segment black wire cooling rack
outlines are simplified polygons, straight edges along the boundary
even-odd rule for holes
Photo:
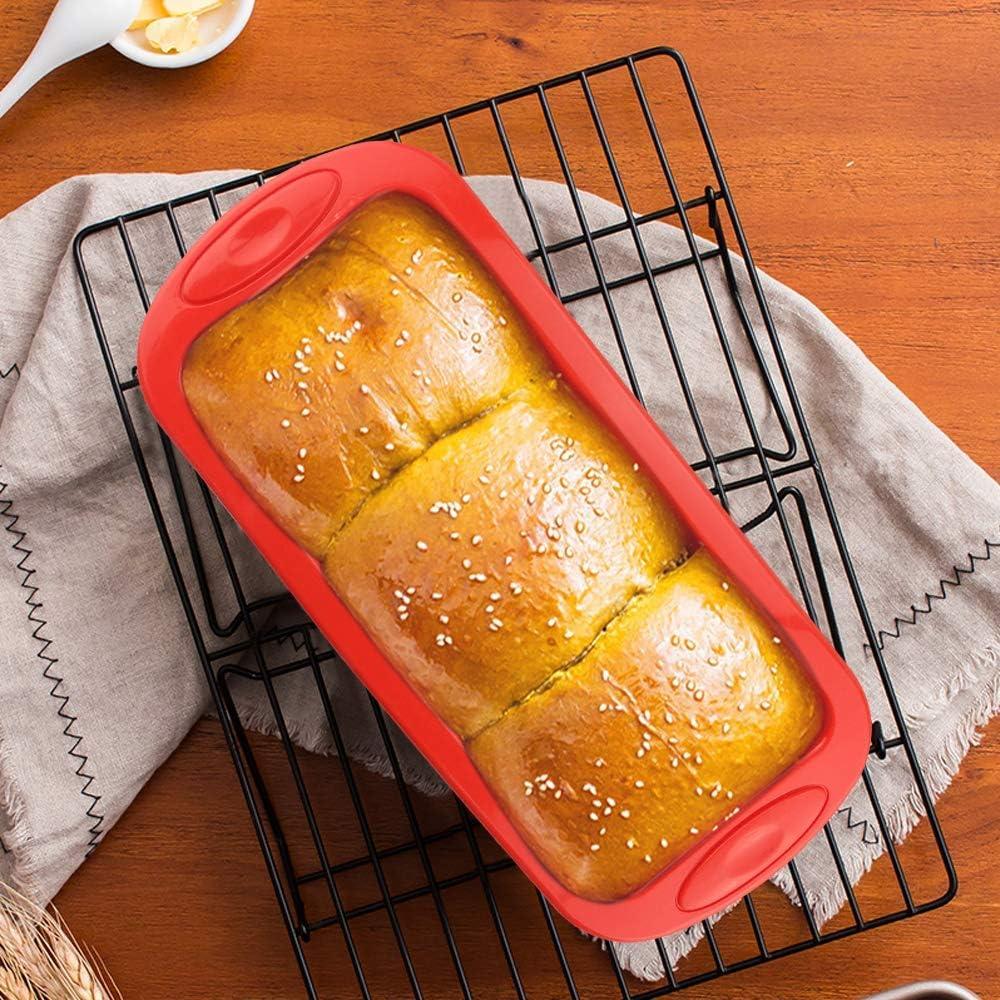
[[[150,428],[133,367],[136,329],[160,275],[147,274],[151,248],[176,255],[233,201],[284,168],[260,173],[91,226],[76,238],[76,266],[134,458],[192,634],[194,655],[203,663],[307,995],[368,997],[433,994],[479,996],[655,997],[932,909],[955,895],[955,873],[854,570],[735,206],[687,68],[675,51],[656,48],[484,100],[371,137],[417,144],[451,159],[461,173],[500,173],[512,180],[535,242],[530,255],[566,304],[596,296],[603,305],[624,378],[643,400],[643,374],[629,349],[629,330],[616,309],[617,290],[644,285],[663,336],[662,371],[674,376],[693,430],[691,461],[724,506],[755,490],[759,504],[745,530],[778,533],[804,605],[840,650],[847,622],[867,637],[879,700],[863,787],[866,819],[849,815],[824,829],[830,861],[844,889],[846,907],[821,928],[807,905],[808,879],[793,862],[787,868],[799,906],[765,885],[717,924],[703,923],[703,942],[673,970],[663,941],[654,946],[665,967],[662,981],[650,985],[624,970],[615,952],[585,940],[556,916],[453,797],[426,798],[404,782],[405,765],[378,706],[370,705],[394,781],[373,776],[350,761],[341,707],[333,702],[323,672],[334,657],[282,592],[250,598],[228,520],[162,435]],[[733,421],[744,441],[722,448],[712,441],[700,414],[699,384],[657,277],[687,269],[697,277],[718,340],[719,358],[732,383]],[[328,722],[337,759],[313,758],[297,749],[290,735],[281,681],[293,677],[314,689],[317,714]],[[879,794],[879,769],[905,767],[928,821],[904,846],[895,846]],[[280,774],[253,745],[235,709],[235,685],[261,686],[283,749]],[[580,233],[547,243],[526,176],[564,183]],[[853,890],[842,853],[844,836],[860,836],[885,848],[876,867]],[[656,259],[644,238],[663,219],[680,225],[686,249],[676,260]],[[581,189],[607,194],[623,209],[618,222],[592,228]],[[632,273],[605,273],[602,241],[630,239],[637,263]],[[562,254],[585,254],[594,278],[583,287],[561,288],[557,277]],[[136,316],[110,315],[101,298],[122,281],[136,286]],[[749,381],[757,380],[778,431],[764,434]],[[737,281],[729,246],[745,260],[749,284]],[[708,278],[708,262],[718,257],[722,287]]]

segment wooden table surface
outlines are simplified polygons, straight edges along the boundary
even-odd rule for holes
[[[997,15],[994,5],[931,0],[894,2],[679,0],[660,4],[630,0],[494,0],[490,2],[374,3],[363,0],[261,0],[245,35],[223,57],[193,70],[165,74],[130,65],[108,49],[53,74],[0,124],[0,215],[57,181],[76,173],[270,165],[494,93],[663,42],[682,50],[695,76],[758,262],[824,308],[925,412],[995,476],[1000,470],[1000,423],[997,419],[998,212]],[[78,936],[98,949],[128,997],[282,998],[300,996],[300,985],[217,723],[202,723],[57,899]],[[988,997],[1000,997],[1000,880],[995,858],[1000,765],[994,726],[941,802],[940,813],[963,884],[956,902],[936,912],[691,990],[690,997],[854,998],[917,977],[952,977]],[[35,36],[50,0],[24,0],[5,9],[0,78],[12,72]],[[509,996],[502,965],[487,956],[491,932],[472,895],[457,916],[471,954],[483,953],[479,995]],[[354,996],[353,979],[331,946],[325,996]],[[566,991],[552,964],[535,969],[531,996],[555,999]],[[450,996],[451,971],[445,961],[424,971],[429,997]],[[584,942],[583,966],[607,982],[595,948]],[[277,745],[261,737],[254,744],[263,759],[277,762]],[[320,780],[333,761],[309,762]],[[611,996],[609,990],[588,984],[586,996]]]

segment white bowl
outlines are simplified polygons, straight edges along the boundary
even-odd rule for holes
[[[124,32],[111,42],[112,47],[129,59],[147,66],[164,69],[178,69],[198,64],[212,58],[230,45],[244,29],[253,11],[255,0],[229,0],[219,8],[200,16],[199,20],[203,42],[187,52],[179,53],[165,53],[152,49],[146,39],[144,29]]]

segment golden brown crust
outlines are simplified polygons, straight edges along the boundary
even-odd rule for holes
[[[195,414],[226,461],[284,529],[311,552],[318,552],[361,502],[398,468],[417,457],[438,437],[547,371],[543,360],[506,301],[457,240],[446,241],[436,217],[414,202],[393,197],[364,205],[344,227],[279,284],[225,316],[193,344],[183,369],[184,390]],[[406,239],[390,239],[387,226],[393,217]]]
[[[476,731],[582,651],[634,592],[647,586],[666,565],[682,557],[686,541],[676,520],[670,516],[653,488],[614,441],[560,383],[529,389],[439,442],[366,503],[329,549],[323,565],[335,589],[370,630],[383,650],[448,724],[463,736]]]
[[[559,881],[585,897],[610,901],[637,889],[802,755],[819,728],[819,708],[809,683],[751,606],[727,584],[702,550],[676,568],[691,545],[677,519],[625,450],[551,372],[521,321],[482,267],[445,223],[413,199],[387,195],[363,205],[328,241],[276,286],[225,316],[195,342],[184,365],[184,387],[194,413],[233,471],[291,537],[319,558],[332,585],[396,668],[468,745],[472,758],[528,842]]]
[[[753,609],[718,572],[703,549],[679,568],[665,575],[650,592],[636,599],[578,664],[559,676],[548,689],[517,706],[469,743],[473,759],[530,845],[558,880],[586,898],[611,901],[636,890],[768,784],[804,753],[818,731],[821,712],[810,683]]]

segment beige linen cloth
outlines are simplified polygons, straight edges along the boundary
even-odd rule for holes
[[[89,223],[203,187],[234,175],[81,177],[62,183],[0,221],[0,834],[0,876],[46,902],[72,873],[211,703],[136,471],[74,272],[70,246],[76,232]],[[941,794],[1000,702],[1000,487],[925,418],[814,305],[765,276],[770,305],[906,720],[932,792]],[[693,267],[660,276],[658,286],[712,449],[718,453],[751,443]],[[640,282],[611,292],[647,407],[692,462],[703,458],[649,292]],[[889,738],[898,735],[809,472],[781,478],[777,485],[799,487],[822,553],[844,650]],[[117,255],[89,249],[87,261],[117,358],[131,358],[142,312],[119,245]],[[363,693],[345,668],[333,661],[326,674],[351,754],[385,772],[386,758]],[[741,332],[715,259],[706,264],[765,445],[783,449],[777,408],[764,394],[749,339]],[[884,838],[863,790],[856,790],[832,822],[851,880],[857,880],[884,850]],[[920,819],[920,801],[901,750],[870,766],[891,836],[901,841]],[[284,680],[282,699],[294,738],[313,751],[330,752],[332,742],[313,684],[300,673]],[[822,924],[845,902],[823,838],[805,848],[799,864],[814,917]],[[527,189],[547,241],[579,235],[579,221],[562,186],[532,181]],[[522,205],[506,178],[479,178],[474,187],[523,249],[535,246]],[[620,370],[614,334],[601,295],[574,302],[574,315]],[[576,247],[552,262],[563,293],[595,284],[587,247]],[[601,263],[608,281],[638,269],[632,237],[625,233],[599,241]],[[750,535],[796,594],[799,588],[774,516]],[[146,241],[141,266],[152,293],[176,260],[168,230]],[[643,228],[653,266],[688,254],[681,230],[657,223]],[[250,597],[273,592],[275,581],[234,529],[232,535]],[[617,946],[623,966],[646,979],[663,975],[652,944]],[[761,486],[731,493],[733,513],[743,524],[766,509],[770,497]],[[248,686],[238,697],[247,724],[266,731],[275,725],[263,697]],[[440,782],[414,751],[404,747],[405,773],[426,792],[440,791]],[[621,209],[588,195],[583,203],[591,228],[622,219]],[[813,575],[793,495],[784,506],[811,585]],[[691,949],[702,935],[700,926],[666,941],[672,962]],[[724,466],[727,480],[759,473],[755,458]],[[776,372],[758,314],[750,310],[766,359]],[[734,261],[746,303],[753,299],[745,270]],[[787,870],[775,882],[790,892]]]

